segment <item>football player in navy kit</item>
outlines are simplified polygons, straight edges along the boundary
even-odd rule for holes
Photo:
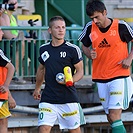
[[[74,85],[72,86],[67,87],[64,82],[59,84],[56,80],[56,75],[59,73],[63,73],[63,70],[65,66],[69,66],[71,68],[72,74],[73,82],[77,82],[79,80],[83,77],[83,67],[82,54],[80,48],[74,44],[72,44],[64,39],[66,30],[66,25],[64,19],[60,16],[55,16],[50,19],[49,26],[48,30],[51,35],[52,39],[52,41],[48,43],[41,46],[40,49],[40,55],[39,60],[40,64],[37,71],[36,78],[36,85],[35,90],[33,94],[34,99],[39,100],[40,100],[39,107],[39,118],[38,122],[39,128],[39,133],[50,133],[51,129],[54,125],[57,119],[60,129],[69,129],[70,133],[81,133],[80,127],[81,123],[85,123],[84,115],[81,116],[82,110],[80,106],[76,89]],[[41,93],[40,87],[42,84],[45,79],[45,87],[41,95],[40,91]],[[83,121],[80,120],[82,119]]]

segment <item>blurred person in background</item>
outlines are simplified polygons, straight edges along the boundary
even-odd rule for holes
[[[3,4],[13,4],[14,6],[14,8],[9,10],[4,10],[4,11],[1,16],[0,19],[0,26],[18,26],[17,23],[16,19],[13,15],[13,12],[16,11],[17,7],[18,9],[18,1],[16,0],[3,0]],[[24,59],[25,49],[25,44],[24,42],[25,38],[23,32],[24,31],[12,30],[3,30],[4,33],[3,38],[4,39],[9,39],[10,41],[15,40],[22,40],[22,60]],[[18,45],[17,43],[16,50],[16,67],[15,78],[13,78],[14,82],[20,84],[26,83],[26,82],[23,78],[18,76],[19,70],[19,52],[20,50],[18,49]],[[11,52],[12,50],[12,43],[11,41],[10,48],[11,46]],[[5,45],[6,47],[6,44]]]

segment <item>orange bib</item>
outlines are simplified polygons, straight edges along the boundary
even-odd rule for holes
[[[0,85],[3,85],[6,79],[7,73],[7,68],[3,67],[0,67]],[[8,98],[8,92],[4,93],[1,93],[0,91],[0,99],[4,99],[7,100]]]
[[[131,70],[122,68],[122,64],[118,64],[124,59],[127,58],[128,54],[127,44],[126,42],[122,42],[119,35],[118,28],[118,20],[114,19],[112,24],[110,28],[106,33],[102,33],[97,26],[93,23],[92,24],[91,36],[92,42],[92,47],[95,48],[96,48],[97,56],[97,58],[93,60],[93,67],[92,78],[95,79],[100,79],[104,80],[109,79],[120,76],[128,76],[130,73],[130,71]]]

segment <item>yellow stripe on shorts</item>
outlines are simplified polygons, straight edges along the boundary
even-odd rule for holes
[[[106,100],[104,98],[100,98],[100,101],[103,102]]]
[[[122,92],[120,91],[118,92],[110,92],[110,95],[122,95]]]
[[[78,113],[77,109],[76,111],[75,111],[68,113],[63,113],[62,115],[63,117],[72,116]]]
[[[41,108],[40,107],[39,112],[52,112],[52,110],[48,108]]]

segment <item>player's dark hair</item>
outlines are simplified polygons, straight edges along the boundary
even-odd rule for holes
[[[90,16],[94,15],[94,12],[99,12],[103,13],[104,11],[105,9],[106,11],[106,8],[103,2],[99,0],[89,0],[86,5],[86,13],[89,17]]]
[[[9,0],[3,0],[3,4],[8,3]]]
[[[55,16],[51,18],[49,22],[49,28],[51,28],[53,24],[53,22],[58,20],[65,21],[61,16]]]

